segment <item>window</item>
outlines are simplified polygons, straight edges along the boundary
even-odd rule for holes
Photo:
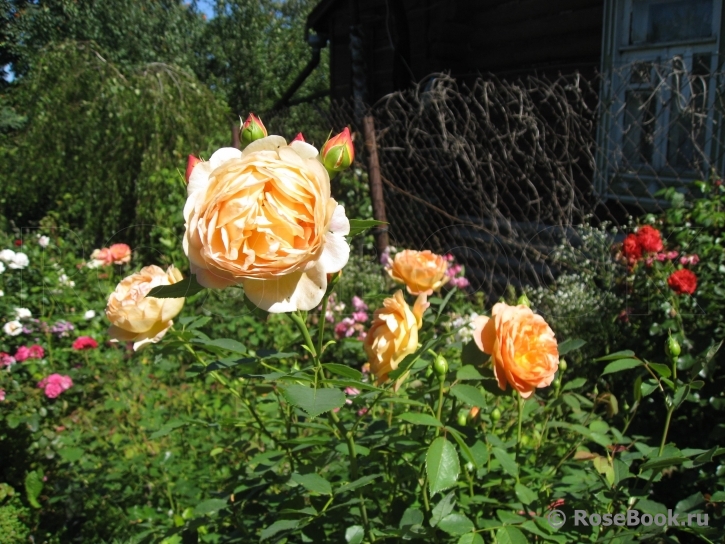
[[[602,194],[622,200],[633,199],[641,202],[666,185],[683,185],[697,178],[706,178],[713,167],[722,169],[717,162],[723,151],[718,142],[719,113],[716,108],[718,83],[722,86],[719,57],[721,0],[608,0],[609,21],[605,21],[605,43],[602,66],[603,79],[602,98],[607,107],[603,114],[598,134],[597,189]]]

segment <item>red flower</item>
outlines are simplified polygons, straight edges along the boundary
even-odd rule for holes
[[[92,337],[86,336],[81,336],[74,341],[72,345],[73,349],[77,350],[94,349],[98,347],[98,343]]]
[[[641,258],[642,254],[642,248],[638,239],[636,235],[630,233],[624,240],[622,248],[624,256],[626,257],[628,261],[633,262]]]
[[[14,242],[14,244],[17,248],[18,247],[22,245],[22,240],[18,239],[17,238]]]
[[[646,252],[655,253],[663,250],[663,245],[660,231],[650,226],[642,226],[637,233],[637,239],[642,249]]]
[[[688,294],[692,295],[695,291],[697,286],[697,276],[691,271],[687,269],[682,269],[676,271],[669,276],[668,281],[669,287],[678,294]]]

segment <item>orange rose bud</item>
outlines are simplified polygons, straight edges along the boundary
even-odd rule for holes
[[[248,117],[241,127],[240,132],[240,139],[243,146],[245,147],[254,141],[267,137],[267,131],[261,120],[251,112]]]
[[[185,179],[187,184],[188,185],[192,172],[194,168],[201,160],[193,155],[189,155],[187,161],[187,166],[185,175]]]
[[[523,305],[510,306],[504,303],[498,303],[493,306],[490,318],[484,316],[477,318],[474,322],[476,326],[473,337],[478,348],[486,354],[492,355],[494,374],[501,390],[506,390],[508,384],[524,398],[528,398],[536,388],[549,386],[553,381],[559,365],[558,345],[554,333],[542,317],[533,313],[531,309]]]
[[[331,173],[337,173],[345,170],[353,164],[355,155],[354,147],[349,129],[346,127],[341,133],[329,139],[323,147],[321,154],[321,160],[326,169]]]
[[[300,131],[300,133],[298,133],[292,141],[292,142],[297,141],[305,142],[305,140],[303,135]]]

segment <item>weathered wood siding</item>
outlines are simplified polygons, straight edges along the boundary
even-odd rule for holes
[[[433,72],[447,71],[462,80],[480,73],[492,72],[498,75],[519,75],[534,71],[554,72],[579,70],[588,73],[595,71],[600,63],[603,14],[603,0],[359,0],[359,19],[365,35],[365,56],[368,78],[368,100],[373,102],[386,94],[408,86]],[[331,58],[331,90],[333,98],[348,98],[352,95],[349,38],[352,21],[350,0],[331,1],[324,14],[313,22],[313,29],[330,36]]]

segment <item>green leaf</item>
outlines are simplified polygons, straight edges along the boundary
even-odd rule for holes
[[[260,535],[260,540],[265,540],[270,538],[278,533],[284,531],[288,531],[296,529],[300,523],[300,520],[287,519],[285,520],[279,520],[274,523],[263,530]]]
[[[457,370],[456,377],[456,381],[475,380],[482,380],[483,377],[474,366],[470,365],[464,365]]]
[[[28,503],[33,507],[37,509],[42,508],[38,500],[43,488],[43,482],[41,477],[37,471],[27,472],[24,483]]]
[[[340,486],[335,489],[335,494],[339,494],[351,491],[367,485],[373,481],[380,477],[380,475],[368,475],[358,479],[354,481]]]
[[[399,528],[403,529],[403,528],[412,526],[417,525],[422,525],[424,520],[424,516],[423,512],[416,508],[407,508],[404,512],[402,517],[399,523]]]
[[[603,361],[607,361],[625,358],[629,358],[634,356],[636,354],[630,350],[624,350],[617,352],[598,358],[594,359],[595,362]]]
[[[499,447],[492,448],[492,452],[494,456],[499,462],[504,471],[515,478],[518,474],[518,466],[514,458],[509,455],[503,448]]]
[[[484,541],[480,534],[476,533],[466,533],[459,539],[457,544],[484,544]]]
[[[429,522],[431,527],[435,527],[440,521],[451,513],[455,504],[455,491],[451,491],[433,508]]]
[[[456,513],[452,513],[442,519],[438,525],[438,528],[451,535],[457,536],[474,531],[475,527],[472,521],[464,515]]]
[[[246,354],[247,350],[245,346],[236,340],[227,338],[223,338],[208,340],[198,338],[191,341],[192,343],[201,345],[212,348],[218,348],[240,354]]]
[[[65,461],[72,462],[78,461],[82,457],[84,453],[83,449],[76,447],[64,447],[58,451],[59,454]]]
[[[306,488],[309,491],[320,494],[327,495],[332,495],[332,489],[331,485],[327,480],[315,473],[306,474],[302,475],[302,474],[295,473],[291,475],[291,480]]]
[[[673,466],[679,465],[687,461],[687,457],[676,456],[672,457],[655,458],[648,461],[644,463],[639,467],[640,471],[653,470],[657,470],[668,467]]]
[[[167,435],[175,429],[179,428],[188,424],[186,421],[176,419],[166,423],[165,425],[158,430],[152,433],[149,438],[153,440],[160,438]]]
[[[648,366],[653,369],[656,373],[665,378],[669,378],[671,374],[671,370],[669,366],[661,363],[648,363]]]
[[[377,226],[383,225],[387,225],[388,223],[375,220],[349,219],[350,227],[350,231],[348,236],[355,236],[363,232],[368,229],[373,228]]]
[[[149,292],[147,296],[155,298],[184,298],[196,294],[205,289],[205,288],[197,282],[195,275],[191,275],[172,285],[164,285],[155,287]]]
[[[562,392],[565,391],[580,388],[586,383],[586,378],[576,378],[572,380],[565,383],[562,388]]]
[[[587,343],[586,341],[581,339],[568,339],[558,345],[559,356],[562,356],[572,351],[574,351],[580,348]]]
[[[639,390],[642,397],[646,397],[658,388],[657,383],[653,380],[649,380],[646,382],[641,382],[640,385]]]
[[[504,526],[499,529],[496,534],[496,544],[529,544],[523,533],[518,528],[511,526]]]
[[[446,431],[450,433],[450,434],[455,440],[457,442],[462,453],[467,462],[472,462],[478,468],[480,464],[477,459],[473,452],[465,442],[464,437],[459,431],[449,426],[445,426]]]
[[[295,384],[282,388],[282,394],[289,403],[302,409],[311,417],[315,417],[321,414],[337,408],[342,407],[345,403],[346,398],[344,393],[337,389],[317,389]]]
[[[460,470],[458,455],[454,446],[447,440],[443,437],[438,437],[431,444],[428,449],[426,457],[426,469],[429,482],[429,491],[431,496],[455,485],[457,481]]]
[[[213,499],[208,499],[200,503],[196,506],[193,513],[197,516],[207,515],[218,511],[228,506],[227,500],[223,499],[211,498]]]
[[[528,505],[536,501],[538,497],[536,493],[524,485],[520,483],[516,483],[515,488],[515,493],[517,497],[524,505]]]
[[[345,534],[345,539],[348,544],[362,544],[364,537],[364,528],[359,525],[354,525],[347,528]]]
[[[334,363],[326,363],[322,366],[332,373],[351,379],[359,381],[363,380],[362,379],[362,373],[358,370],[346,365]]]
[[[642,361],[635,359],[627,358],[629,359],[620,359],[613,362],[607,365],[601,375],[604,376],[604,375],[618,372],[638,367],[643,365]]]
[[[438,427],[444,426],[434,417],[428,414],[419,413],[413,412],[406,412],[397,417],[397,418],[410,423],[418,425],[424,425]]]
[[[486,400],[485,398],[478,388],[470,385],[460,384],[455,384],[450,390],[451,394],[461,401],[472,406],[482,408],[486,406]]]
[[[489,355],[483,353],[478,347],[472,339],[462,347],[461,354],[461,363],[464,365],[471,365],[475,367],[479,367],[485,363],[488,359]]]

